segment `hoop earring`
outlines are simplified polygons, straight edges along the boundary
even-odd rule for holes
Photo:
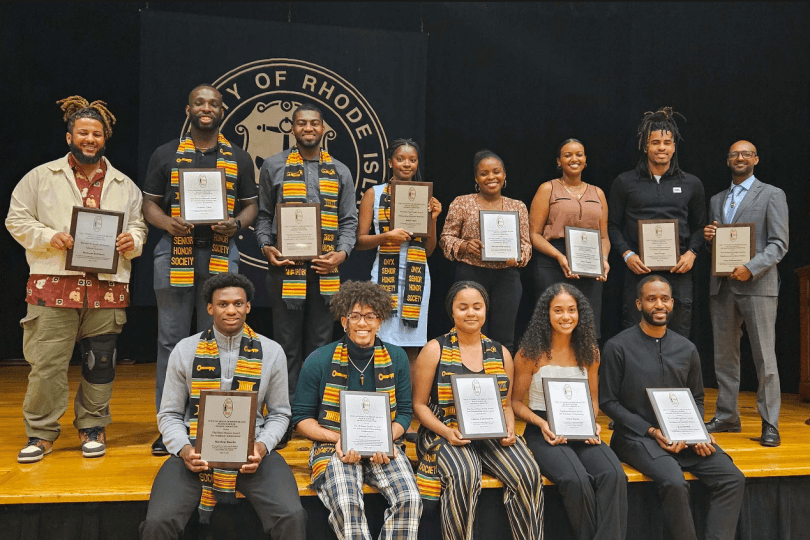
[[[507,181],[505,178],[503,186],[502,190],[503,188],[504,190],[507,186]]]
[[[474,189],[476,193],[480,193],[480,185],[476,182],[475,181],[474,188]]]

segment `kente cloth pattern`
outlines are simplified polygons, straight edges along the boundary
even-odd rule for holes
[[[349,371],[348,338],[345,334],[342,340],[338,342],[332,357],[331,370],[328,376],[324,391],[318,416],[318,423],[325,428],[340,432],[340,391],[347,390]],[[396,389],[396,378],[390,355],[379,338],[375,338],[373,357],[375,387],[377,392],[387,392],[389,396],[390,413],[392,423],[397,412]],[[335,452],[335,443],[315,442],[310,457],[310,464],[312,471],[312,485],[316,487],[321,480],[329,460]]]
[[[415,328],[418,324],[424,287],[426,261],[425,238],[421,237],[414,237],[409,243],[407,254],[407,261],[404,292],[402,300],[402,323],[406,326]],[[399,267],[400,245],[393,243],[384,243],[379,246],[378,255],[378,278],[377,283],[390,293],[392,301],[392,312],[396,313],[399,307]],[[385,186],[380,196],[378,218],[380,233],[390,232],[391,183]]]
[[[170,285],[180,287],[190,287],[194,285],[194,240],[192,234],[173,236],[170,272]],[[217,169],[225,170],[228,217],[233,217],[236,198],[236,186],[239,167],[234,159],[232,146],[220,132],[218,136],[217,151]],[[193,162],[196,149],[189,131],[178,146],[176,160],[178,166],[172,169],[169,190],[171,201],[171,217],[179,217],[181,214],[179,188],[180,169],[189,167]],[[208,271],[213,274],[228,272],[229,236],[214,232]]]
[[[338,205],[339,179],[331,156],[322,148],[319,154],[319,194],[321,210],[322,252],[327,254],[335,251],[338,225]],[[297,147],[293,146],[286,160],[282,188],[282,202],[287,203],[306,203],[307,188],[304,176],[304,164]],[[303,309],[306,297],[306,284],[307,262],[301,261],[293,265],[285,266],[282,290],[282,298],[289,309]],[[321,275],[319,281],[321,295],[327,305],[340,286],[339,270],[335,267],[329,274]]]
[[[193,447],[196,443],[201,390],[219,390],[221,383],[221,370],[218,347],[212,326],[200,336],[193,364],[190,400],[193,413],[190,423],[189,439]],[[261,379],[262,357],[262,348],[259,337],[246,323],[243,328],[238,358],[234,373],[231,390],[238,391],[257,391]],[[199,474],[203,487],[199,508],[200,522],[205,524],[209,522],[211,514],[217,503],[228,504],[236,504],[235,486],[238,472],[234,470],[214,469]]]

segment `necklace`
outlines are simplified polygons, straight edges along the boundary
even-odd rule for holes
[[[477,199],[478,197],[479,204],[482,208],[495,209],[502,209],[502,197],[500,197],[495,201],[488,201],[479,194],[477,194]]]
[[[350,356],[348,356],[349,360],[352,365],[360,374],[360,378],[361,386],[365,385],[364,384],[364,373],[371,363],[374,357],[373,352],[372,355],[366,365],[362,370],[355,364]]]
[[[584,192],[587,188],[587,184],[584,182],[580,182],[583,187],[583,188],[580,193],[575,192],[568,188],[567,184],[561,179],[559,179],[560,182],[568,193],[578,199],[580,199]]]

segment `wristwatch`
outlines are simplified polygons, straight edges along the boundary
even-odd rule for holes
[[[239,219],[235,219],[235,221],[237,228],[237,232],[242,229],[241,221]]]

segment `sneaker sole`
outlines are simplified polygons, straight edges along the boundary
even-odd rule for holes
[[[52,452],[52,448],[36,456],[30,457],[20,457],[19,454],[17,459],[18,463],[26,464],[31,463],[35,463],[41,461],[44,457]]]
[[[102,450],[93,452],[87,452],[83,451],[82,453],[84,458],[95,458],[104,456],[106,453],[106,449]]]

